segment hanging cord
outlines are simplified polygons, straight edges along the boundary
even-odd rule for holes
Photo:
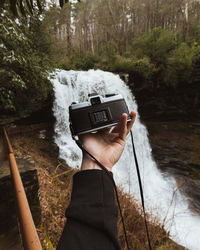
[[[96,161],[98,165],[102,168],[110,178],[113,184],[116,195],[117,203],[119,208],[121,220],[122,221],[123,229],[125,237],[126,244],[127,246],[127,250],[130,250],[127,236],[124,220],[122,213],[121,207],[120,205],[118,193],[116,185],[111,172],[107,170],[107,168],[100,163],[97,159],[84,148],[80,140],[76,140],[75,138],[75,140],[77,144],[80,148],[83,151],[87,153],[90,157]]]
[[[139,167],[136,154],[133,138],[132,130],[130,131],[131,135],[131,138],[133,151],[136,167],[138,179],[139,186],[141,199],[142,203],[144,218],[145,225],[147,237],[149,248],[151,250],[152,250],[149,234],[148,225],[147,223],[145,210],[144,201],[143,191],[141,179],[139,168]]]
[[[76,142],[80,149],[88,154],[91,158],[95,160],[100,167],[107,173],[111,180],[113,184],[116,195],[117,202],[119,209],[124,232],[126,244],[127,246],[127,250],[130,250],[127,235],[124,220],[122,213],[121,207],[120,205],[118,193],[116,185],[112,175],[110,171],[108,171],[106,167],[101,164],[97,159],[84,148],[80,140],[75,139]],[[137,173],[139,186],[141,199],[144,217],[145,226],[147,237],[149,248],[149,250],[152,250],[149,234],[148,226],[146,218],[146,214],[145,210],[144,201],[143,191],[141,179],[140,174],[139,167],[136,154],[133,138],[132,130],[130,131],[131,135],[131,139],[134,157]]]

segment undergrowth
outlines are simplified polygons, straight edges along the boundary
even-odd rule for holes
[[[68,167],[63,163],[59,161],[56,155],[52,156],[52,144],[48,141],[42,140],[36,137],[35,134],[28,134],[27,136],[19,137],[18,136],[11,138],[14,145],[15,153],[18,157],[22,157],[28,153],[34,160],[37,168],[40,190],[39,196],[41,208],[41,224],[37,229],[43,248],[52,250],[55,249],[61,234],[65,221],[65,211],[70,201],[73,174],[77,171]],[[119,191],[119,196],[126,227],[130,248],[130,249],[139,250],[148,249],[148,245],[145,230],[144,221],[141,208],[134,199],[134,198],[120,190]],[[149,213],[146,218],[149,220],[149,229],[152,247],[158,250],[180,250],[184,248],[171,241],[168,234]],[[119,216],[118,225],[118,231],[120,243],[123,250],[126,250],[123,231],[121,221]]]

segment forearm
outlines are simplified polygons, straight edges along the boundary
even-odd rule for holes
[[[112,250],[120,248],[117,235],[117,207],[115,203],[115,197],[112,182],[105,172],[97,169],[89,170],[81,171],[74,175],[73,182],[73,187],[70,206],[66,209],[66,216],[68,221],[65,226],[64,230],[57,249],[60,250],[69,249],[90,250],[97,249],[101,250],[106,249]]]

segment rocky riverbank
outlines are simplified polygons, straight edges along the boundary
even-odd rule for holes
[[[188,198],[191,211],[200,214],[200,123],[184,122],[170,121],[172,122],[145,122],[149,132],[149,137],[152,149],[153,156],[157,163],[157,165],[161,172],[165,175],[171,175],[175,177],[179,190],[185,194]]]

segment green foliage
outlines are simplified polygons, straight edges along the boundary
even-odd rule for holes
[[[148,77],[151,76],[150,83],[153,83],[148,87],[155,86],[156,88],[169,87],[176,87],[182,84],[188,84],[194,67],[194,62],[200,58],[199,54],[199,47],[198,43],[194,43],[193,46],[190,46],[184,42],[180,43],[176,39],[176,34],[171,31],[164,30],[159,27],[154,29],[149,33],[144,35],[136,39],[133,44],[133,48],[132,52],[136,57],[141,58],[148,57],[154,66],[149,68],[152,72],[148,72],[148,66],[147,69],[147,73]],[[145,70],[142,71],[145,72]]]
[[[187,38],[187,42],[191,43],[196,42],[200,42],[200,23],[192,23],[190,26],[189,33]]]
[[[175,87],[179,84],[182,84],[187,83],[190,81],[190,77],[192,72],[193,66],[194,53],[194,49],[190,47],[185,43],[181,43],[176,50],[173,51],[170,55],[167,61],[167,67],[165,73],[165,83],[169,85]]]
[[[1,79],[0,86],[0,112],[11,112],[21,116],[25,116],[32,111],[37,110],[42,101],[46,99],[52,88],[50,82],[47,78],[48,74],[47,70],[48,68],[45,56],[41,57],[37,50],[35,49],[33,44],[29,37],[25,36],[28,31],[22,33],[22,28],[22,27],[9,17],[6,11],[5,11],[0,14],[1,25],[0,26],[0,50],[1,68],[0,75]],[[27,29],[24,26],[23,29]]]
[[[65,57],[66,58],[62,58],[57,64],[57,67],[61,69],[68,70],[74,69],[74,65],[73,65],[71,60],[69,58]]]
[[[175,35],[172,31],[168,31],[164,30],[160,27],[156,28],[154,28],[150,33],[143,35],[145,36],[140,37],[134,41],[133,46],[133,52],[137,57],[141,58],[145,56],[149,57],[155,64],[164,63],[168,55],[168,53],[174,49],[176,45],[175,39]]]
[[[193,61],[195,62],[199,60],[200,60],[200,42],[199,44],[196,42],[194,42],[192,48],[193,57]]]
[[[119,50],[117,43],[111,40],[111,41],[107,43],[105,42],[101,42],[100,46],[99,47],[99,51],[98,53],[105,58],[108,58],[110,62],[111,61],[113,60],[116,54],[118,54]]]
[[[98,63],[99,59],[98,56],[95,56],[89,53],[87,53],[79,57],[73,57],[72,60],[73,64],[75,68],[75,69],[80,70],[88,70],[94,68],[95,68],[95,64]]]
[[[197,42],[192,45],[184,43],[180,43],[174,31],[164,30],[160,27],[154,29],[149,33],[143,34],[143,35],[134,40],[132,47],[129,46],[126,51],[124,51],[122,55],[119,55],[119,49],[117,44],[112,40],[106,44],[104,43],[99,46],[101,57],[87,52],[84,54],[74,53],[72,57],[65,57],[60,60],[58,64],[58,67],[68,70],[72,69],[79,70],[87,70],[91,68],[100,68],[108,71],[129,73],[131,75],[134,82],[134,87],[141,89],[146,88],[163,89],[171,87],[177,87],[183,84],[189,84],[191,80],[191,75],[193,71],[195,62],[200,59],[200,47]],[[162,105],[166,106],[164,102],[158,105]]]
[[[56,248],[54,248],[52,243],[48,236],[46,235],[43,246],[43,249],[53,250]]]
[[[117,72],[127,72],[134,75],[135,77],[135,81],[140,81],[147,80],[151,75],[154,70],[154,65],[150,63],[150,60],[146,57],[140,59],[126,58],[118,55],[118,56],[115,57],[115,60],[111,70]]]
[[[117,54],[119,49],[117,44],[115,43],[117,42],[111,41],[107,46],[107,53],[108,57],[112,57]]]
[[[134,67],[134,63],[132,59],[131,58],[127,58],[117,55],[116,54],[114,62],[112,66],[112,70],[116,72],[133,72]]]
[[[48,58],[46,57],[51,57],[51,56],[54,51],[54,49],[52,43],[52,38],[50,34],[50,32],[44,22],[39,19],[41,19],[40,16],[36,15],[30,18],[29,24],[30,28],[29,29],[25,26],[23,29],[23,32],[26,37],[30,40],[32,48],[39,56],[41,59],[42,57],[42,62],[45,62],[46,64],[50,63],[50,65],[54,66],[53,63],[53,62],[48,61]],[[23,24],[23,19],[22,22]]]
[[[66,70],[88,70],[94,68],[96,68],[96,66],[100,60],[98,56],[95,56],[89,53],[86,53],[86,54],[79,56],[75,54],[71,57],[65,57],[58,61],[60,62],[57,63],[57,67]]]

